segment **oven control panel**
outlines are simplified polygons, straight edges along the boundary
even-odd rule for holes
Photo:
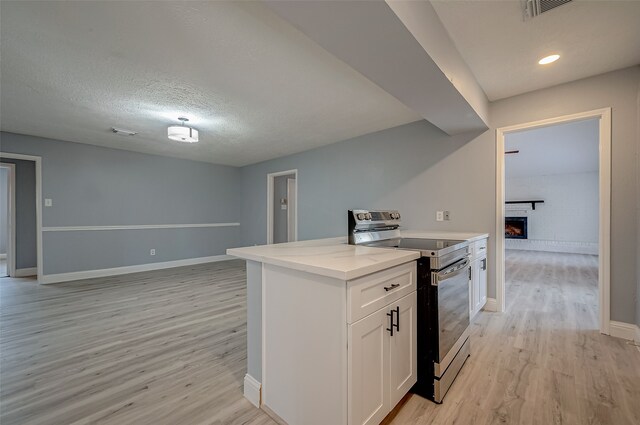
[[[348,232],[350,244],[359,244],[367,241],[380,239],[383,236],[390,236],[389,230],[398,232],[401,221],[401,214],[396,210],[371,210],[356,209],[348,211]],[[356,237],[359,232],[361,237]],[[366,232],[368,236],[362,235]]]
[[[400,221],[401,217],[400,213],[395,210],[350,210],[349,213],[358,222],[364,222],[374,224],[387,224],[387,222],[396,223]]]

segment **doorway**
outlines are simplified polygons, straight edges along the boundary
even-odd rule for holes
[[[297,191],[298,175],[297,170],[289,170],[267,174],[267,244],[291,242],[297,241]]]
[[[14,212],[15,206],[15,165],[10,163],[0,163],[0,277],[9,277],[15,275],[15,216]]]
[[[542,129],[584,121],[596,122],[597,140],[597,175],[594,189],[597,190],[598,199],[596,207],[597,211],[597,242],[593,248],[597,253],[597,260],[594,265],[597,269],[597,308],[596,319],[600,333],[609,334],[610,320],[609,292],[610,272],[610,224],[611,168],[611,109],[604,109],[501,128],[497,129],[496,192],[496,253],[496,311],[506,311],[505,281],[505,249],[507,245],[505,237],[506,230],[505,221],[507,217],[516,219],[511,220],[512,230],[522,236],[522,226],[531,226],[533,208],[537,208],[539,212],[546,206],[543,199],[506,199],[505,168],[509,155],[520,155],[518,154],[504,154],[508,151],[518,151],[517,146],[509,143],[509,137],[529,130]],[[525,239],[516,235],[516,239],[508,239],[510,246],[527,244],[532,247],[532,243],[521,239]],[[517,204],[506,204],[507,201],[529,201],[529,203]],[[515,212],[513,208],[526,208],[529,213]],[[529,227],[526,230],[530,236],[533,229]],[[520,220],[516,218],[526,216],[528,220]],[[587,244],[583,244],[583,249],[589,249]],[[515,196],[512,190],[508,195]]]
[[[10,216],[7,220],[11,227],[9,233],[11,237],[7,247],[7,273],[12,277],[24,277],[37,276],[39,282],[42,282],[42,206],[40,201],[42,192],[42,158],[37,156],[0,152],[0,164],[15,171],[9,172],[12,177],[10,202],[2,201],[1,205],[10,207]]]

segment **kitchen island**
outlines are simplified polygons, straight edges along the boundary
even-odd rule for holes
[[[264,246],[230,249],[226,253],[247,260],[247,300],[248,366],[245,381],[245,396],[280,422],[290,424],[378,424],[409,390],[416,381],[416,262],[419,252],[348,245],[345,237]],[[487,238],[482,234],[447,233],[447,237],[458,237],[462,239]],[[411,237],[432,238],[442,234],[430,232],[406,232]]]

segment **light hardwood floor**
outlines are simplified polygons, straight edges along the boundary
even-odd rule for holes
[[[251,424],[275,424],[241,397],[246,364],[246,338],[245,271],[243,261],[218,263],[42,287],[30,280],[0,279],[1,319],[0,424],[23,424]],[[411,395],[387,422],[393,424],[640,424],[640,350],[624,341],[597,333],[597,260],[592,256],[514,251],[507,254],[507,313],[480,313],[473,326],[472,355],[441,406]]]
[[[640,425],[640,351],[626,341],[598,333],[597,286],[597,257],[586,255],[547,253],[527,251],[506,251],[507,311],[502,314],[482,312],[475,320],[472,333],[472,354],[441,405],[436,405],[416,396],[410,396],[389,424],[577,424]]]
[[[219,263],[45,286],[23,279],[0,279],[1,325],[0,423],[4,425],[105,424],[272,424],[271,420],[242,397],[243,378],[246,371],[246,301],[244,261],[229,261]]]

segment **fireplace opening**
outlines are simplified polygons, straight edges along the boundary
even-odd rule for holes
[[[505,217],[505,238],[514,239],[527,239],[527,217]]]

